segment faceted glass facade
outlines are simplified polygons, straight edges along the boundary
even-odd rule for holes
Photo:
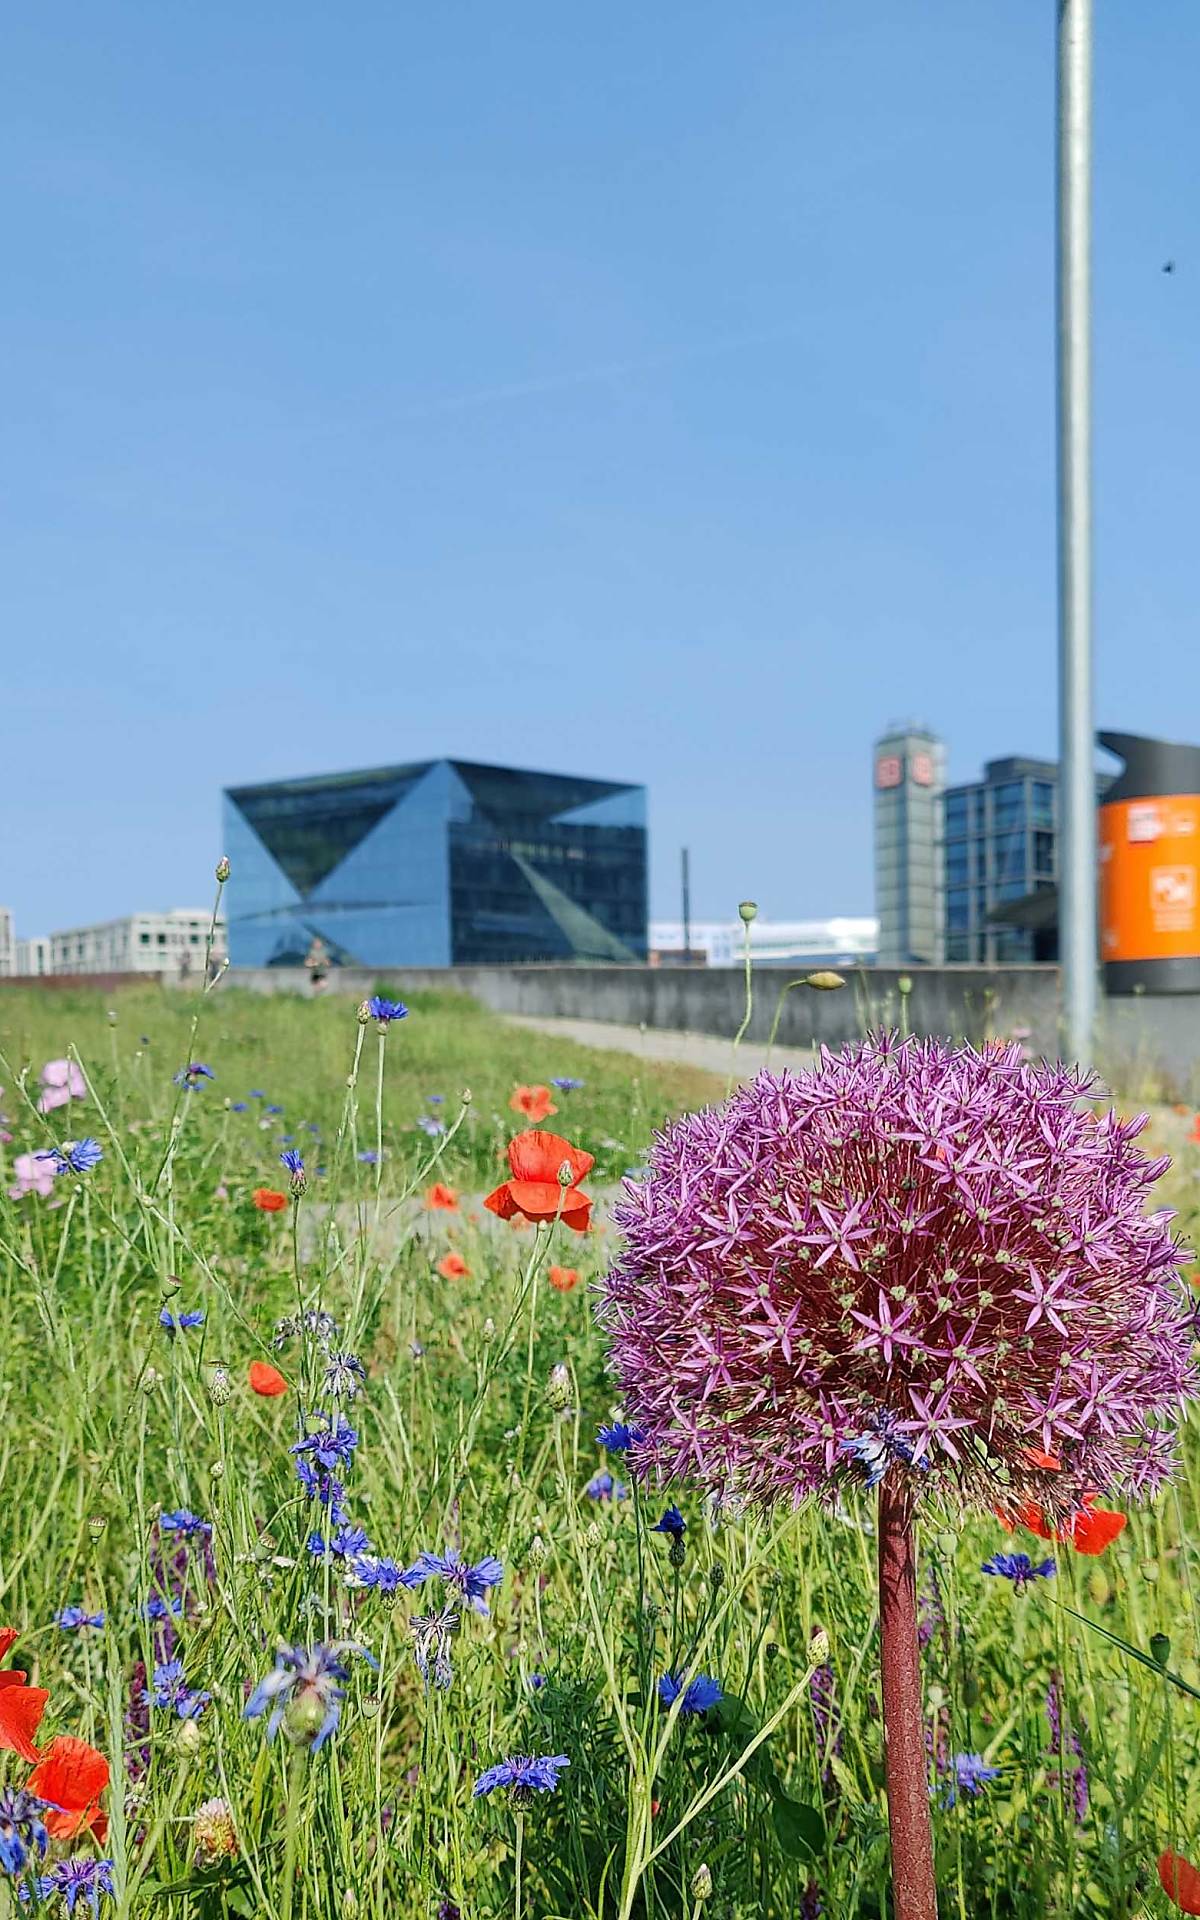
[[[443,760],[226,790],[223,845],[232,865],[225,896],[233,967],[302,965],[314,938],[322,939],[334,963],[386,967],[542,961],[631,962],[646,956],[647,856],[645,788],[618,783]]]
[[[1052,763],[1014,757],[987,763],[983,782],[947,789],[944,799],[945,952],[946,962],[1019,962],[1051,958],[1044,937],[1022,927],[989,925],[988,914],[995,908],[1056,885],[1057,766]]]

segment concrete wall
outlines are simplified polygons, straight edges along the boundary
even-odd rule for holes
[[[899,1025],[901,1014],[900,978],[909,978],[908,1023],[913,1031],[977,1040],[1018,1026],[1029,1028],[1036,1049],[1053,1049],[1057,1015],[1056,967],[870,969],[847,975],[847,988],[830,993],[799,989],[779,997],[792,975],[785,969],[757,969],[753,975],[754,1003],[749,1038],[766,1041],[778,1009],[780,1044],[807,1046],[818,1040],[838,1046],[874,1025]],[[361,998],[381,985],[400,994],[426,987],[463,991],[496,1011],[601,1020],[620,1024],[733,1037],[742,1020],[745,1006],[744,974],[739,968],[658,968],[631,966],[527,966],[405,970],[397,973],[335,968],[329,975],[329,990]],[[306,974],[294,969],[237,970],[225,977],[229,984],[261,992],[311,992]]]
[[[558,966],[413,969],[392,973],[361,969],[331,970],[328,990],[360,999],[382,985],[398,995],[421,989],[461,990],[496,1011],[601,1020],[625,1025],[733,1037],[744,1014],[744,977],[740,968],[564,967]],[[784,1045],[843,1044],[873,1026],[897,1026],[901,1015],[900,978],[911,980],[906,1016],[911,1032],[974,1041],[1027,1028],[1032,1052],[1054,1056],[1058,1049],[1059,978],[1056,966],[871,968],[847,973],[847,988],[829,993],[797,988],[783,998],[777,1038]],[[1097,1054],[1099,1066],[1111,1084],[1130,1094],[1200,1103],[1200,995],[1116,998],[1103,1003]],[[790,974],[786,969],[756,969],[750,1038],[766,1041]],[[311,993],[308,976],[299,969],[236,970],[221,984],[261,992]]]

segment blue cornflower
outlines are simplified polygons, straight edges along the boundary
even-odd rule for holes
[[[667,1508],[659,1520],[650,1530],[668,1535],[675,1541],[681,1540],[686,1530],[686,1523],[679,1509],[672,1505]]]
[[[244,1112],[248,1110],[248,1103],[245,1101],[239,1101],[231,1104],[231,1111],[239,1113]]]
[[[581,1079],[565,1076],[551,1078],[551,1085],[562,1092],[569,1092],[582,1089],[585,1084]]]
[[[316,1500],[328,1509],[328,1524],[336,1527],[348,1523],[348,1515],[343,1505],[344,1485],[329,1472],[321,1472],[302,1456],[296,1459],[296,1467],[299,1478],[309,1500]]]
[[[683,1691],[683,1698],[679,1710],[681,1715],[701,1715],[717,1705],[723,1697],[723,1690],[715,1679],[702,1673],[697,1673],[684,1691],[679,1680],[674,1674],[665,1674],[658,1679],[657,1690],[661,1703],[669,1709]]]
[[[430,1115],[424,1114],[417,1117],[416,1124],[429,1138],[437,1138],[443,1136],[447,1130],[444,1124]]]
[[[958,1753],[951,1757],[947,1770],[954,1776],[944,1787],[942,1796],[943,1804],[947,1807],[955,1806],[959,1797],[964,1795],[973,1798],[980,1797],[988,1784],[999,1777],[999,1769],[985,1765],[979,1753]]]
[[[320,1531],[313,1531],[308,1535],[307,1549],[310,1554],[316,1557],[332,1556],[338,1558],[349,1558],[370,1552],[371,1545],[369,1537],[362,1525],[346,1523],[337,1527],[327,1540]]]
[[[173,1338],[177,1331],[190,1329],[202,1325],[205,1320],[205,1311],[195,1310],[175,1315],[165,1307],[160,1311],[159,1324],[167,1333],[169,1338]]]
[[[280,1154],[280,1160],[283,1166],[294,1175],[304,1172],[304,1163],[301,1153],[296,1148],[291,1148]]]
[[[864,1484],[869,1490],[878,1486],[890,1465],[895,1461],[909,1466],[916,1465],[928,1472],[928,1460],[918,1460],[914,1444],[899,1428],[892,1415],[881,1409],[871,1420],[868,1430],[840,1441],[840,1450],[854,1459],[864,1470]]]
[[[263,1111],[268,1115],[278,1115],[283,1113],[284,1109],[280,1104],[268,1104]]]
[[[1056,1573],[1056,1561],[1051,1556],[1035,1566],[1027,1554],[998,1552],[982,1565],[982,1572],[1012,1581],[1015,1591],[1021,1591],[1034,1580],[1053,1578]]]
[[[428,1104],[435,1105],[439,1105],[444,1104],[444,1096],[440,1094],[432,1094],[426,1096]]]
[[[44,1858],[48,1845],[48,1834],[42,1817],[47,1810],[47,1803],[19,1788],[0,1786],[0,1870],[14,1877],[23,1874],[31,1855]]]
[[[449,1603],[436,1613],[411,1615],[408,1623],[413,1645],[414,1660],[427,1688],[430,1684],[444,1691],[450,1688],[453,1678],[451,1651],[453,1641],[460,1629],[460,1616],[454,1605]]]
[[[178,1534],[187,1539],[197,1538],[208,1539],[212,1532],[212,1523],[201,1519],[189,1510],[182,1509],[172,1512],[163,1513],[159,1519],[160,1531]]]
[[[322,1387],[323,1395],[333,1398],[351,1399],[356,1397],[366,1379],[366,1371],[362,1361],[357,1355],[349,1352],[333,1352],[328,1355]]]
[[[186,1087],[190,1092],[204,1079],[213,1080],[215,1076],[207,1064],[200,1062],[191,1062],[177,1072],[173,1077],[174,1084]]]
[[[365,1002],[367,1013],[383,1027],[408,1016],[408,1010],[405,1004],[376,995]]]
[[[606,1471],[598,1473],[589,1480],[584,1489],[585,1494],[594,1501],[621,1500],[628,1497],[628,1488]]]
[[[68,1916],[74,1916],[77,1903],[86,1904],[98,1919],[101,1895],[115,1897],[112,1860],[80,1855],[58,1861],[47,1874],[38,1877],[38,1893],[40,1900],[47,1901],[57,1894],[62,1897]]]
[[[265,1098],[264,1090],[255,1089],[250,1091],[249,1098],[253,1100],[257,1100]]]
[[[391,1558],[381,1558],[369,1553],[363,1553],[352,1558],[347,1569],[347,1580],[354,1586],[378,1591],[386,1595],[395,1594],[401,1587],[410,1585],[403,1568]]]
[[[211,1699],[210,1691],[190,1688],[183,1678],[183,1660],[176,1658],[154,1666],[152,1687],[142,1690],[142,1704],[173,1710],[181,1719],[197,1719]]]
[[[102,1629],[105,1624],[105,1612],[91,1613],[76,1605],[70,1605],[60,1609],[54,1616],[54,1623],[64,1631],[74,1631],[84,1628]]]
[[[477,1797],[489,1794],[498,1789],[509,1789],[515,1800],[523,1801],[536,1792],[550,1792],[557,1788],[559,1773],[571,1764],[565,1754],[539,1758],[517,1755],[487,1769],[474,1783],[472,1796]]]
[[[645,1430],[635,1425],[631,1426],[619,1421],[608,1425],[602,1425],[597,1432],[597,1442],[611,1454],[628,1451],[632,1447],[642,1444],[646,1438]]]
[[[537,1692],[542,1690],[547,1685],[546,1676],[539,1672],[533,1672],[528,1677],[528,1685],[531,1691]]]
[[[365,1657],[374,1668],[378,1664],[364,1647],[352,1642],[316,1645],[310,1648],[279,1642],[274,1669],[257,1685],[244,1710],[244,1718],[258,1718],[270,1707],[267,1736],[273,1738],[286,1713],[290,1715],[290,1724],[297,1737],[306,1740],[312,1751],[318,1750],[335,1730],[339,1721],[344,1688],[341,1684],[350,1676],[343,1656],[352,1653]]]
[[[94,1137],[86,1137],[79,1141],[66,1141],[60,1146],[38,1152],[36,1158],[40,1160],[54,1160],[54,1172],[60,1175],[69,1170],[81,1174],[90,1170],[100,1163],[103,1157],[103,1151]]]
[[[404,1575],[404,1584],[411,1588],[419,1587],[429,1578],[439,1577],[450,1587],[457,1590],[465,1601],[480,1615],[489,1617],[489,1609],[486,1598],[488,1590],[502,1579],[504,1570],[502,1561],[493,1556],[486,1556],[476,1563],[466,1563],[457,1551],[452,1549],[444,1555],[421,1553],[414,1564]]]
[[[334,1423],[323,1426],[290,1447],[289,1451],[294,1456],[311,1455],[314,1465],[328,1474],[338,1467],[347,1468],[351,1463],[351,1456],[358,1442],[358,1433],[349,1424],[344,1415],[339,1412]]]
[[[280,1135],[280,1141],[281,1145],[288,1146],[294,1141],[295,1135]],[[281,1155],[281,1159],[285,1157]],[[294,1167],[292,1170],[295,1171]]]
[[[181,1595],[164,1596],[155,1592],[141,1609],[144,1616],[150,1622],[159,1622],[182,1614],[184,1602]]]
[[[379,1152],[370,1148],[357,1152],[356,1158],[359,1162],[368,1165],[376,1165],[380,1158]]]

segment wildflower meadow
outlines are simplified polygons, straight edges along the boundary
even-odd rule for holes
[[[478,1920],[1021,1919],[1200,1912],[1200,1560],[1191,1243],[1200,1128],[1164,1107],[1146,1119],[1099,1085],[1000,1036],[978,1051],[878,1034],[800,1074],[768,1071],[743,1087],[506,1026],[468,1001],[383,983],[368,1001],[253,997],[224,982],[116,994],[10,988],[0,999],[0,1914]]]

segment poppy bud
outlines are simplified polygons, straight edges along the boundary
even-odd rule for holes
[[[834,990],[844,987],[846,983],[842,975],[830,970],[818,970],[804,978],[803,984],[808,987],[819,990]]]
[[[911,977],[907,975],[901,975],[897,982],[897,989],[902,997],[906,997],[912,992],[913,984]]]
[[[103,1535],[107,1526],[107,1520],[104,1515],[94,1514],[89,1518],[88,1525],[89,1536],[94,1540],[99,1540]]]
[[[216,864],[215,875],[217,882],[222,885],[229,880],[231,871],[230,860],[223,855]]]
[[[176,1274],[168,1274],[163,1282],[162,1293],[164,1298],[170,1298],[181,1290],[182,1283]]]
[[[1171,1650],[1171,1642],[1169,1636],[1160,1632],[1151,1636],[1149,1644],[1149,1650],[1154,1661],[1160,1668],[1165,1669]]]
[[[361,1703],[361,1711],[366,1718],[374,1718],[378,1716],[381,1706],[380,1695],[369,1693],[363,1696]]]

